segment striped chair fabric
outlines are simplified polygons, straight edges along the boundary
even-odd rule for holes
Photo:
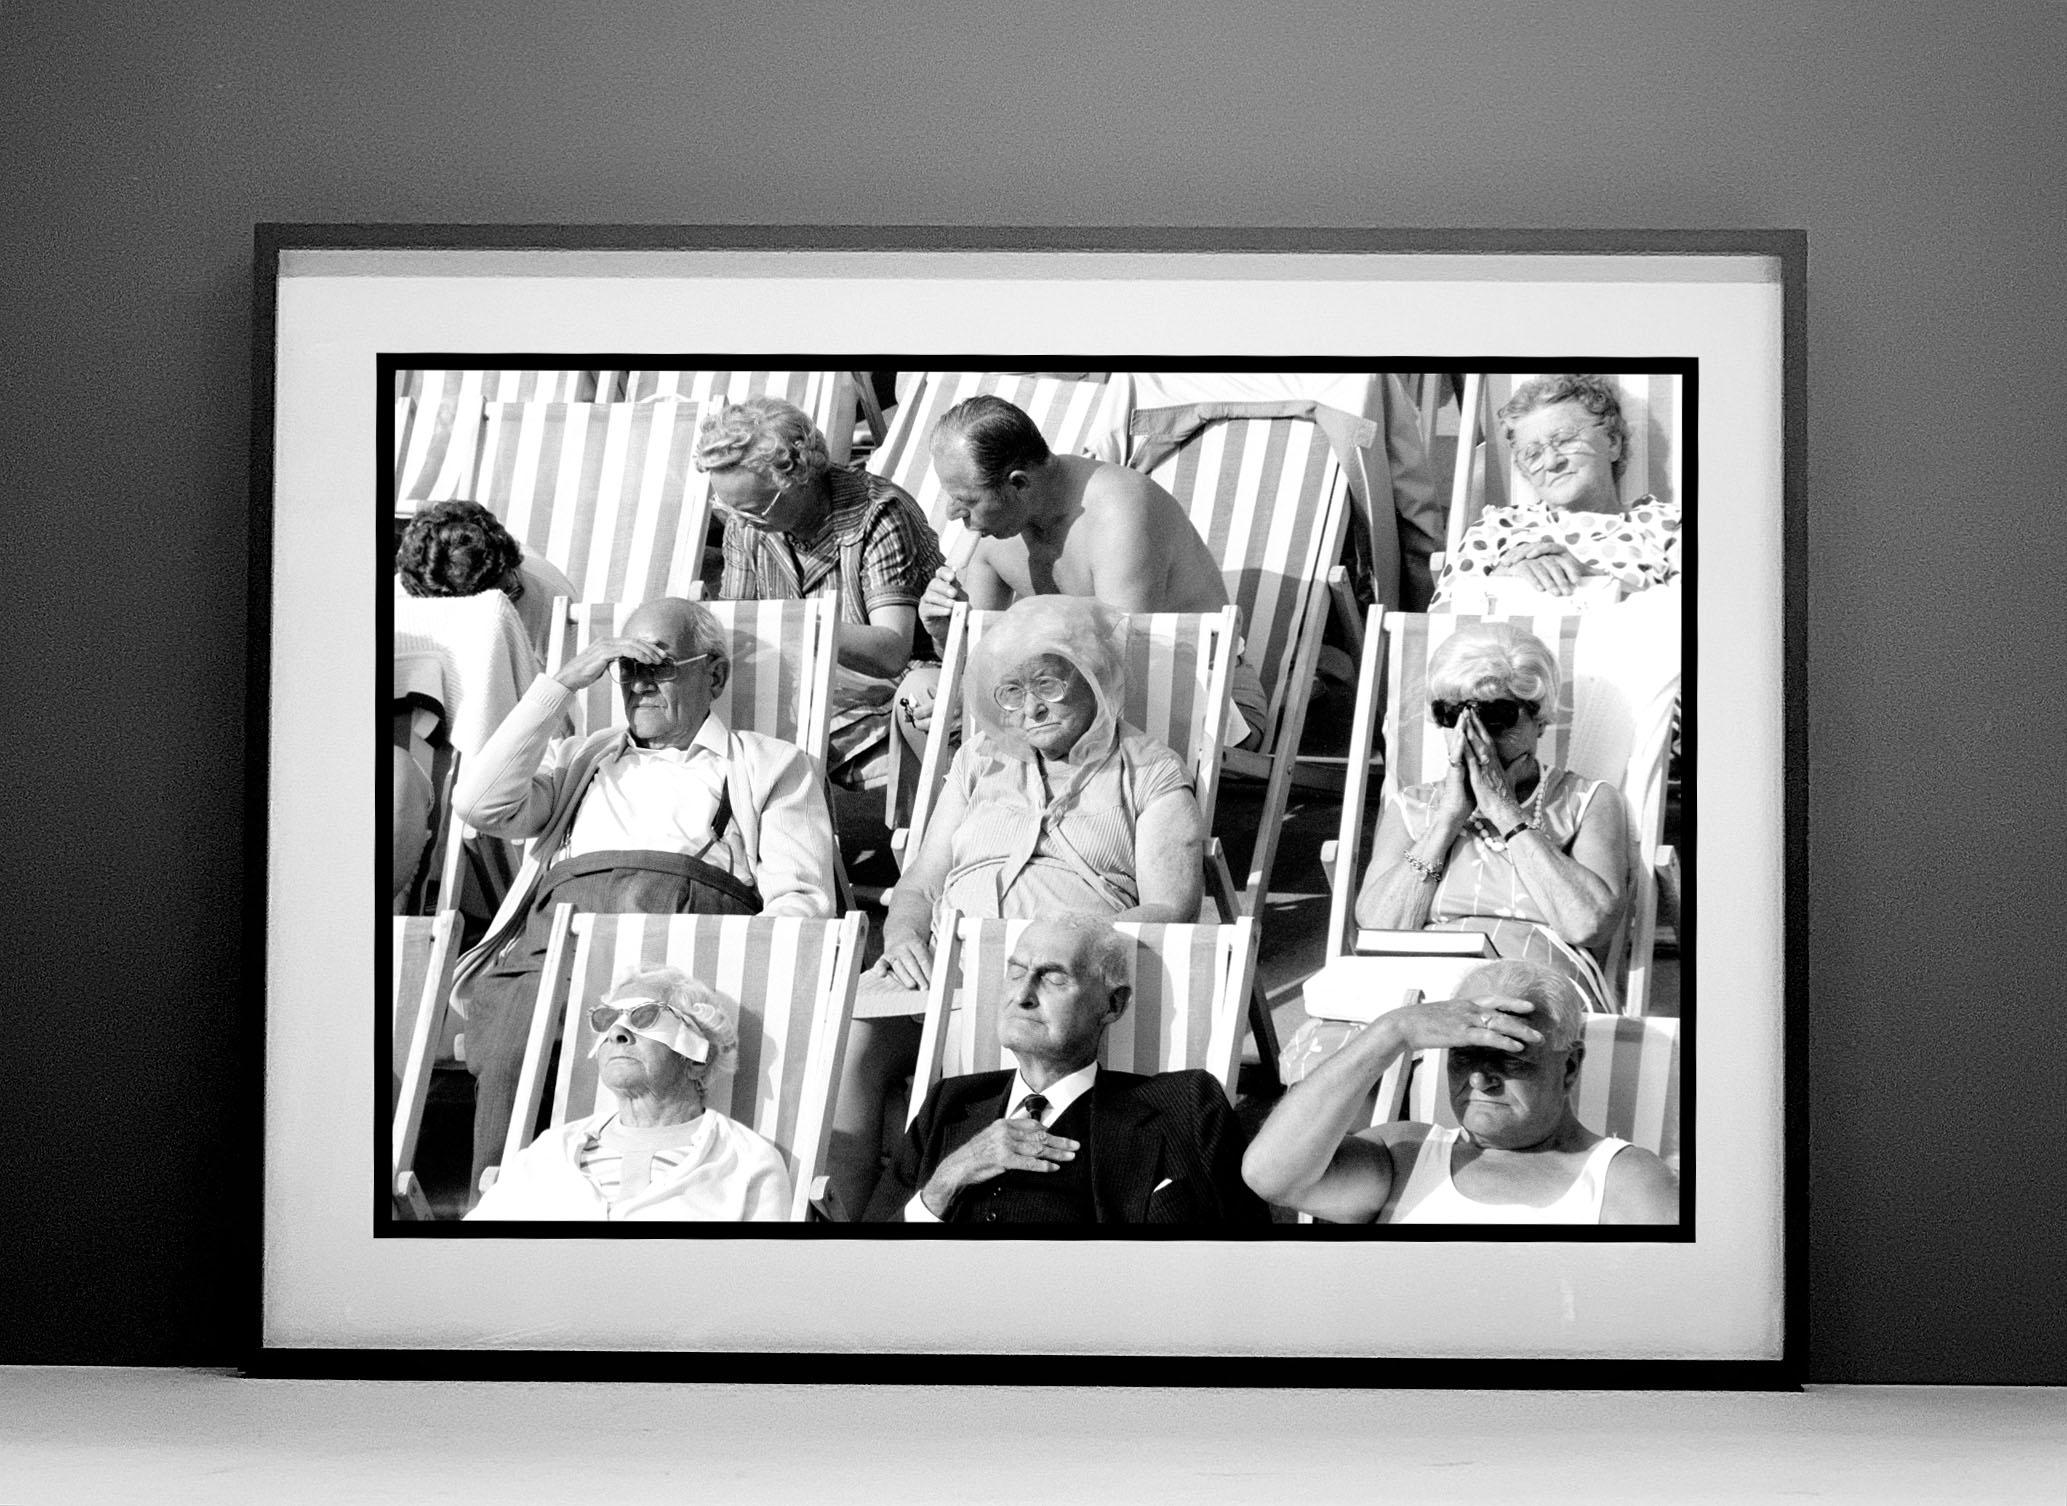
[[[1194,792],[1210,829],[1215,807],[1238,624],[1233,607],[1216,614],[1130,614],[1126,620],[1125,660],[1127,689],[1123,719],[1174,749],[1192,771]],[[952,756],[947,719],[937,717],[929,731],[909,835],[898,844],[901,852],[916,853],[928,816],[939,798]],[[963,696],[963,726],[972,715],[964,673],[970,652],[999,613],[958,609],[953,615],[939,696],[947,704],[959,689]]]
[[[1533,490],[1515,462],[1495,415],[1521,384],[1539,373],[1497,373],[1485,375],[1465,397],[1458,448],[1460,484],[1454,488],[1447,526],[1446,551],[1454,557],[1465,531],[1485,508],[1532,496]],[[1677,374],[1621,374],[1614,376],[1629,433],[1627,461],[1617,489],[1622,503],[1633,503],[1648,494],[1667,502],[1681,499],[1682,442],[1682,380]],[[1474,447],[1483,442],[1485,448],[1476,465],[1473,461]]]
[[[1647,999],[1649,965],[1656,934],[1657,885],[1665,811],[1665,780],[1672,720],[1681,680],[1680,591],[1661,587],[1609,608],[1588,612],[1493,618],[1467,614],[1372,613],[1352,730],[1348,778],[1337,846],[1330,937],[1339,939],[1330,952],[1356,949],[1350,919],[1364,845],[1364,808],[1374,724],[1381,729],[1386,757],[1380,807],[1398,790],[1438,778],[1446,760],[1441,733],[1428,715],[1428,666],[1434,650],[1463,624],[1503,620],[1532,633],[1554,651],[1561,675],[1559,704],[1546,710],[1548,723],[1537,753],[1542,762],[1616,784],[1626,802],[1631,840],[1629,917],[1609,950],[1608,977],[1625,1013],[1641,1014]],[[1380,684],[1385,696],[1382,724],[1378,722]]]
[[[1114,1070],[1147,1074],[1197,1068],[1212,1072],[1233,1099],[1243,1030],[1243,1014],[1254,966],[1255,921],[1245,917],[1230,924],[1171,925],[1122,922],[1115,929],[1139,943],[1134,955],[1133,996],[1127,1012],[1107,1031],[1099,1061]],[[936,959],[907,1123],[915,1119],[932,1084],[941,1078],[1009,1068],[1012,1064],[997,1041],[997,1022],[1005,994],[1005,964],[1030,921],[980,919],[954,914],[942,932],[953,938]]]
[[[806,600],[714,601],[703,603],[730,633],[731,671],[726,686],[712,704],[730,729],[756,732],[795,743],[823,764],[827,754],[838,600],[829,597]],[[548,673],[555,672],[598,637],[617,636],[637,606],[632,602],[563,602],[548,645]],[[625,722],[620,689],[606,674],[577,699],[575,718],[578,735]]]
[[[392,982],[393,1014],[392,1065],[395,1089],[391,1149],[391,1192],[404,1215],[428,1220],[431,1211],[413,1171],[433,1067],[449,1045],[448,1000],[458,953],[458,913],[448,909],[433,917],[400,916],[393,919]]]
[[[1211,423],[1149,473],[1178,499],[1221,567],[1229,597],[1240,610],[1247,638],[1244,658],[1260,675],[1269,702],[1257,750],[1227,749],[1223,761],[1238,772],[1268,781],[1247,887],[1248,914],[1259,915],[1266,898],[1329,606],[1328,572],[1342,552],[1350,510],[1349,484],[1326,439],[1311,420],[1231,418]]]
[[[665,399],[646,403],[541,402],[488,403],[484,410],[480,463],[472,495],[496,514],[527,551],[539,553],[563,570],[583,601],[642,601],[663,595],[687,595],[700,577],[709,511],[706,479],[691,464],[699,410],[695,404]]]
[[[803,410],[825,437],[833,464],[844,465],[850,456],[859,407],[857,376],[854,372],[749,370],[685,371],[638,370],[628,373],[625,389],[629,401],[680,398],[703,404],[718,398],[731,405],[759,395],[780,398]]]
[[[484,405],[493,401],[611,401],[622,395],[623,372],[476,369],[458,370],[410,370],[396,373],[396,511],[409,514],[423,503],[473,497]]]
[[[947,504],[931,465],[930,436],[940,417],[961,401],[980,394],[1000,396],[1028,413],[1054,453],[1076,455],[1089,449],[1107,388],[1102,376],[1077,377],[1035,373],[981,372],[926,372],[891,415],[887,435],[867,461],[868,470],[901,486],[915,498],[938,534],[947,529]]]
[[[588,1053],[596,1040],[586,1015],[620,977],[638,966],[677,966],[737,1005],[738,1061],[709,1079],[707,1104],[777,1144],[790,1168],[794,1190],[792,1219],[803,1220],[830,1143],[832,1087],[838,1082],[866,930],[859,913],[834,921],[779,917],[578,914],[562,906],[548,951],[505,1159],[520,1151],[536,1118],[553,1037],[561,1046],[550,1117],[555,1125],[592,1114],[609,1096]]]
[[[1673,1018],[1634,1019],[1616,1016],[1589,1016],[1585,1025],[1585,1053],[1576,1089],[1575,1109],[1582,1124],[1596,1132],[1625,1139],[1660,1156],[1677,1172],[1680,1159],[1680,1020]],[[1405,1120],[1457,1128],[1447,1089],[1446,1050],[1417,1052],[1404,1111]]]

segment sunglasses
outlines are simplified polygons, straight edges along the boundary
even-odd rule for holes
[[[621,657],[609,661],[608,671],[612,681],[621,685],[630,681],[643,680],[656,684],[668,683],[676,679],[680,668],[710,657],[707,653],[682,659],[668,659],[656,664],[647,663],[634,659]]]
[[[589,1010],[588,1019],[591,1026],[598,1034],[608,1033],[621,1019],[635,1030],[649,1030],[669,1011],[659,1003],[645,1002],[626,1009],[607,1004],[596,1005]]]
[[[1430,704],[1431,715],[1437,726],[1446,729],[1453,727],[1467,710],[1474,712],[1485,731],[1496,736],[1512,729],[1525,713],[1532,718],[1539,714],[1537,701],[1508,698],[1487,700],[1452,700],[1433,699]]]

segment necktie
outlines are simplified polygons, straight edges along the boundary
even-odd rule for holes
[[[1039,1124],[1049,1104],[1044,1096],[1038,1093],[1029,1093],[1021,1102],[1019,1111],[1021,1115],[1031,1118]]]

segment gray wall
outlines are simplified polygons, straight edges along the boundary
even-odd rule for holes
[[[10,1001],[0,1019],[10,1156],[0,1254],[0,1361],[224,1362],[244,1312],[223,1231],[249,1181],[236,1095],[250,228],[258,220],[1807,227],[1810,237],[1810,815],[1813,1375],[1824,1380],[2067,1380],[2058,1295],[2062,1071],[2050,1029],[2063,957],[2042,872],[2067,848],[2059,811],[2061,521],[2056,404],[2040,401],[2061,357],[2059,105],[2067,5],[1885,7],[1788,0],[1581,0],[1561,5],[1304,0],[1247,6],[1003,0],[761,0],[699,15],[669,0],[291,6],[207,0],[166,8],[17,0],[4,19],[8,651]]]

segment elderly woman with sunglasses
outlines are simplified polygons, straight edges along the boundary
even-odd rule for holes
[[[1617,488],[1627,460],[1628,429],[1613,381],[1596,375],[1540,376],[1523,383],[1497,414],[1510,450],[1535,496],[1488,509],[1468,530],[1439,577],[1433,604],[1442,609],[1469,582],[1509,577],[1555,596],[1570,596],[1588,582],[1613,578],[1623,595],[1675,580],[1680,572],[1681,517],[1679,507],[1647,495],[1625,505]]]
[[[719,994],[675,968],[648,966],[628,974],[590,1014],[599,1079],[615,1104],[544,1133],[508,1164],[467,1218],[483,1220],[682,1220],[737,1221],[786,1219],[791,1204],[791,1183],[785,1161],[775,1145],[706,1104],[709,1077],[736,1060],[737,1032],[731,1008]]]
[[[829,772],[835,783],[850,789],[880,788],[889,774],[891,700],[915,653],[931,644],[917,634],[918,602],[943,559],[935,536],[915,500],[886,478],[833,466],[825,438],[802,410],[775,397],[759,397],[726,407],[704,420],[696,439],[695,465],[709,474],[712,500],[724,518],[723,569],[717,595],[726,600],[807,599],[834,593],[840,606],[835,642],[838,671],[833,688]]]
[[[1205,826],[1186,765],[1170,748],[1120,720],[1125,686],[1120,615],[1088,597],[1037,596],[1018,601],[990,625],[969,656],[968,680],[973,729],[957,754],[918,851],[896,888],[885,922],[883,955],[869,975],[840,1096],[833,1159],[835,1190],[848,1211],[858,1214],[876,1165],[881,1096],[887,1082],[916,1059],[917,1021],[933,966],[935,921],[948,910],[983,918],[1026,918],[1076,913],[1122,921],[1195,922],[1202,899]]]
[[[1371,861],[1354,909],[1360,927],[1482,931],[1499,956],[1537,961],[1563,972],[1582,988],[1595,1009],[1608,1007],[1598,956],[1622,919],[1626,901],[1627,840],[1623,802],[1615,787],[1540,763],[1535,750],[1560,688],[1556,659],[1541,640],[1507,623],[1462,625],[1438,646],[1427,667],[1431,717],[1444,731],[1448,762],[1444,778],[1398,791],[1381,816]]]

